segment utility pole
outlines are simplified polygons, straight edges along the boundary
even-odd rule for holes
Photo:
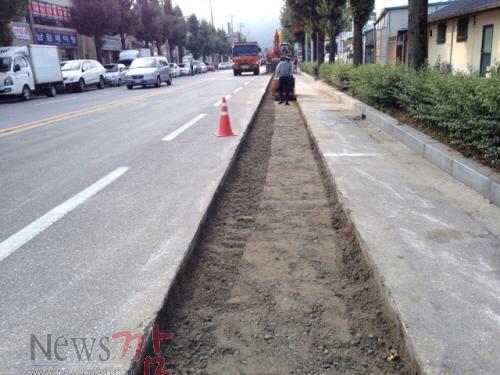
[[[212,1],[213,0],[210,0],[210,5],[211,19],[211,23],[213,27],[214,25],[213,10]]]

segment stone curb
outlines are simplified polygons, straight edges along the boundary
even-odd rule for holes
[[[407,125],[401,123],[396,119],[350,96],[323,82],[330,89],[329,93],[336,101],[346,104],[376,126],[382,129],[430,162],[446,172],[459,181],[476,191],[495,205],[500,206],[500,177],[490,168],[465,157],[458,152],[421,132]]]

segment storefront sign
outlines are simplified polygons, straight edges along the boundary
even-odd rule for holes
[[[30,32],[28,27],[22,26],[12,26],[12,31],[16,39],[25,40],[30,40]]]
[[[78,47],[78,42],[77,33],[71,32],[55,31],[51,30],[39,29],[35,29],[36,44],[51,45],[56,45],[66,47]]]

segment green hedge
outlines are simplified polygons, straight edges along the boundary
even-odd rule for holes
[[[442,134],[452,143],[477,152],[496,165],[500,165],[500,74],[495,74],[490,78],[482,78],[475,74],[447,74],[437,70],[426,70],[416,71],[405,67],[374,64],[365,64],[355,68],[351,64],[337,63],[333,64],[322,64],[318,74],[326,81],[342,90],[348,90],[363,101],[380,109],[403,111]],[[317,65],[308,63],[306,69],[302,63],[301,69],[307,72],[318,70]]]

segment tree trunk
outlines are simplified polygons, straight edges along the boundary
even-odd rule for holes
[[[353,65],[356,66],[362,64],[363,60],[362,32],[363,26],[359,21],[358,23],[355,19],[354,23],[353,44]]]
[[[335,62],[336,46],[336,37],[334,37],[332,36],[329,46],[329,63],[333,63]]]
[[[305,61],[305,54],[306,42],[306,38],[305,33],[301,33],[300,43],[301,45],[302,52],[301,61]]]
[[[409,66],[415,69],[420,69],[426,64],[428,47],[427,20],[428,16],[428,0],[409,0],[408,27],[408,60]]]
[[[318,34],[317,47],[318,63],[320,64],[324,63],[325,57],[325,48],[324,44],[325,40],[325,36],[324,32],[319,32]]]
[[[162,48],[161,48],[163,43],[159,41],[156,41],[157,54],[160,56],[162,56]]]
[[[125,34],[124,32],[120,32],[120,37],[123,51],[124,50],[126,49],[126,41]]]
[[[318,61],[317,50],[316,45],[317,47],[317,34],[318,33],[314,32],[312,33],[311,33],[312,47],[313,45],[311,56],[312,56],[312,60],[313,62],[317,62]]]
[[[102,58],[102,36],[94,36],[94,42],[96,50],[96,58],[98,62],[103,63]]]

